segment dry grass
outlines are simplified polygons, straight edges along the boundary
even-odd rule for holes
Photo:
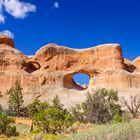
[[[30,133],[30,128],[31,120],[30,120],[26,118],[16,118],[16,123],[17,131],[21,134],[17,137],[12,137],[8,138],[2,135],[0,136],[0,140],[140,140],[140,120],[132,120],[131,122],[127,123],[109,124],[103,125],[99,125],[85,124],[75,123],[73,126],[74,131],[75,129],[75,133],[72,133],[72,131],[70,129],[68,133],[66,132],[62,135],[60,136],[48,134],[44,134],[36,131],[37,132]]]
[[[133,120],[132,122],[126,123],[111,124],[103,125],[93,125],[91,128],[78,133],[74,133],[66,137],[62,137],[61,140],[140,140],[140,120]]]

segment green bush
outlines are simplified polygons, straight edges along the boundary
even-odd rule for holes
[[[80,105],[76,105],[76,107],[71,107],[71,112],[64,108],[63,103],[62,105],[59,99],[56,95],[52,101],[52,105],[46,102],[41,102],[37,99],[32,103],[28,105],[27,109],[28,107],[29,116],[32,120],[31,131],[33,130],[33,126],[35,126],[45,133],[49,133],[54,134],[62,133],[65,128],[65,130],[70,127],[71,127],[74,122],[95,123],[106,123],[108,122],[117,123],[122,121],[121,114],[122,113],[120,105],[118,103],[119,98],[118,97],[118,92],[114,90],[100,89],[90,92],[88,92],[87,95],[87,100]]]
[[[73,118],[74,118],[74,122],[85,122],[85,112],[84,114],[83,109],[81,105],[77,104],[75,107],[71,107],[71,110]]]
[[[19,133],[16,132],[16,127],[11,125],[13,124],[11,123],[14,123],[14,119],[10,117],[8,117],[5,115],[4,114],[0,114],[0,134],[3,134],[7,136],[15,136]]]
[[[17,136],[18,133],[16,131],[16,126],[12,126],[11,128],[11,126],[7,126],[6,130],[5,135],[9,137],[12,136]]]
[[[119,104],[118,103],[119,98],[118,97],[118,92],[114,90],[108,90],[103,88],[101,89],[100,89],[90,92],[87,93],[87,101],[82,104],[85,116],[86,116],[86,121],[90,123],[103,123],[110,122],[116,114],[121,115],[121,108]]]
[[[71,114],[65,109],[64,110],[62,103],[61,105],[60,101],[56,95],[53,101],[52,100],[52,105],[49,104],[45,102],[41,102],[38,100],[36,100],[28,106],[29,115],[32,120],[33,120],[33,124],[44,132],[49,133],[55,134],[57,133],[61,133],[65,128],[71,126],[73,122],[73,118]]]
[[[87,97],[86,101],[81,104],[83,105],[76,105],[76,107],[72,107],[72,114],[74,118],[74,121],[84,122],[95,123],[104,123],[111,122],[111,120],[114,122],[120,122],[121,120],[121,116],[122,110],[121,112],[121,107],[118,103],[119,98],[118,97],[118,92],[114,90],[109,90],[102,88],[103,89],[93,90],[87,93]]]
[[[115,114],[112,119],[111,122],[113,123],[117,123],[122,122],[122,118],[119,114]]]

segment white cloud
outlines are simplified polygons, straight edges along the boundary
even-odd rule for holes
[[[55,0],[53,7],[55,8],[59,8],[59,3],[56,1]]]
[[[5,16],[4,18],[3,14],[0,13],[0,23],[5,23]]]
[[[7,36],[10,38],[14,38],[14,34],[8,30],[3,30],[5,31],[0,32],[0,34]]]
[[[36,10],[36,6],[32,4],[31,4],[28,2],[21,2],[18,0],[0,0],[0,23],[4,23],[5,21],[5,16],[3,14],[3,10],[4,10],[11,15],[16,18],[25,18],[28,14],[30,12],[35,12]]]
[[[5,21],[4,14],[3,16],[2,9],[3,1],[0,1],[0,23],[4,23]]]
[[[2,12],[2,8],[3,2],[2,0],[0,2],[0,12]]]
[[[4,4],[5,8],[8,13],[16,18],[25,18],[29,12],[35,12],[36,11],[36,7],[33,5],[29,3],[25,2],[21,2],[18,0],[4,0]]]

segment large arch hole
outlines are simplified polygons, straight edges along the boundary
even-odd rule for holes
[[[73,78],[73,79],[76,84],[82,86],[80,87],[86,88],[88,86],[90,77],[88,77],[90,76],[84,73],[78,73],[74,75]]]
[[[84,90],[85,89],[87,89],[89,84],[90,76],[88,74],[82,73],[77,73],[73,75],[72,79],[77,86],[78,87]]]
[[[93,71],[86,69],[82,69],[77,72],[70,73],[65,75],[63,81],[63,85],[65,88],[72,89],[83,90],[87,89],[90,84],[91,80],[91,76],[93,75]]]

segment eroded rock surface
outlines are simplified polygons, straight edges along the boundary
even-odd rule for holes
[[[124,95],[136,94],[140,92],[140,59],[139,57],[132,61],[123,58],[121,48],[119,44],[106,44],[85,49],[72,49],[67,47],[59,46],[55,44],[49,44],[39,49],[34,56],[30,57],[26,56],[21,52],[14,48],[14,41],[9,38],[4,36],[0,36],[0,84],[1,82],[0,90],[3,96],[0,100],[1,104],[5,107],[7,106],[6,102],[8,97],[6,94],[6,91],[11,88],[14,84],[16,80],[20,81],[23,88],[23,92],[25,104],[28,104],[41,94],[40,99],[41,101],[51,100],[55,94],[58,94],[63,103],[67,106],[73,105],[82,102],[85,98],[85,94],[87,90],[91,90],[93,88],[105,87],[106,88],[112,88],[120,91],[120,95]],[[73,76],[78,73],[84,73],[90,76],[89,86],[82,87],[74,82]],[[89,87],[86,90],[85,87]]]

